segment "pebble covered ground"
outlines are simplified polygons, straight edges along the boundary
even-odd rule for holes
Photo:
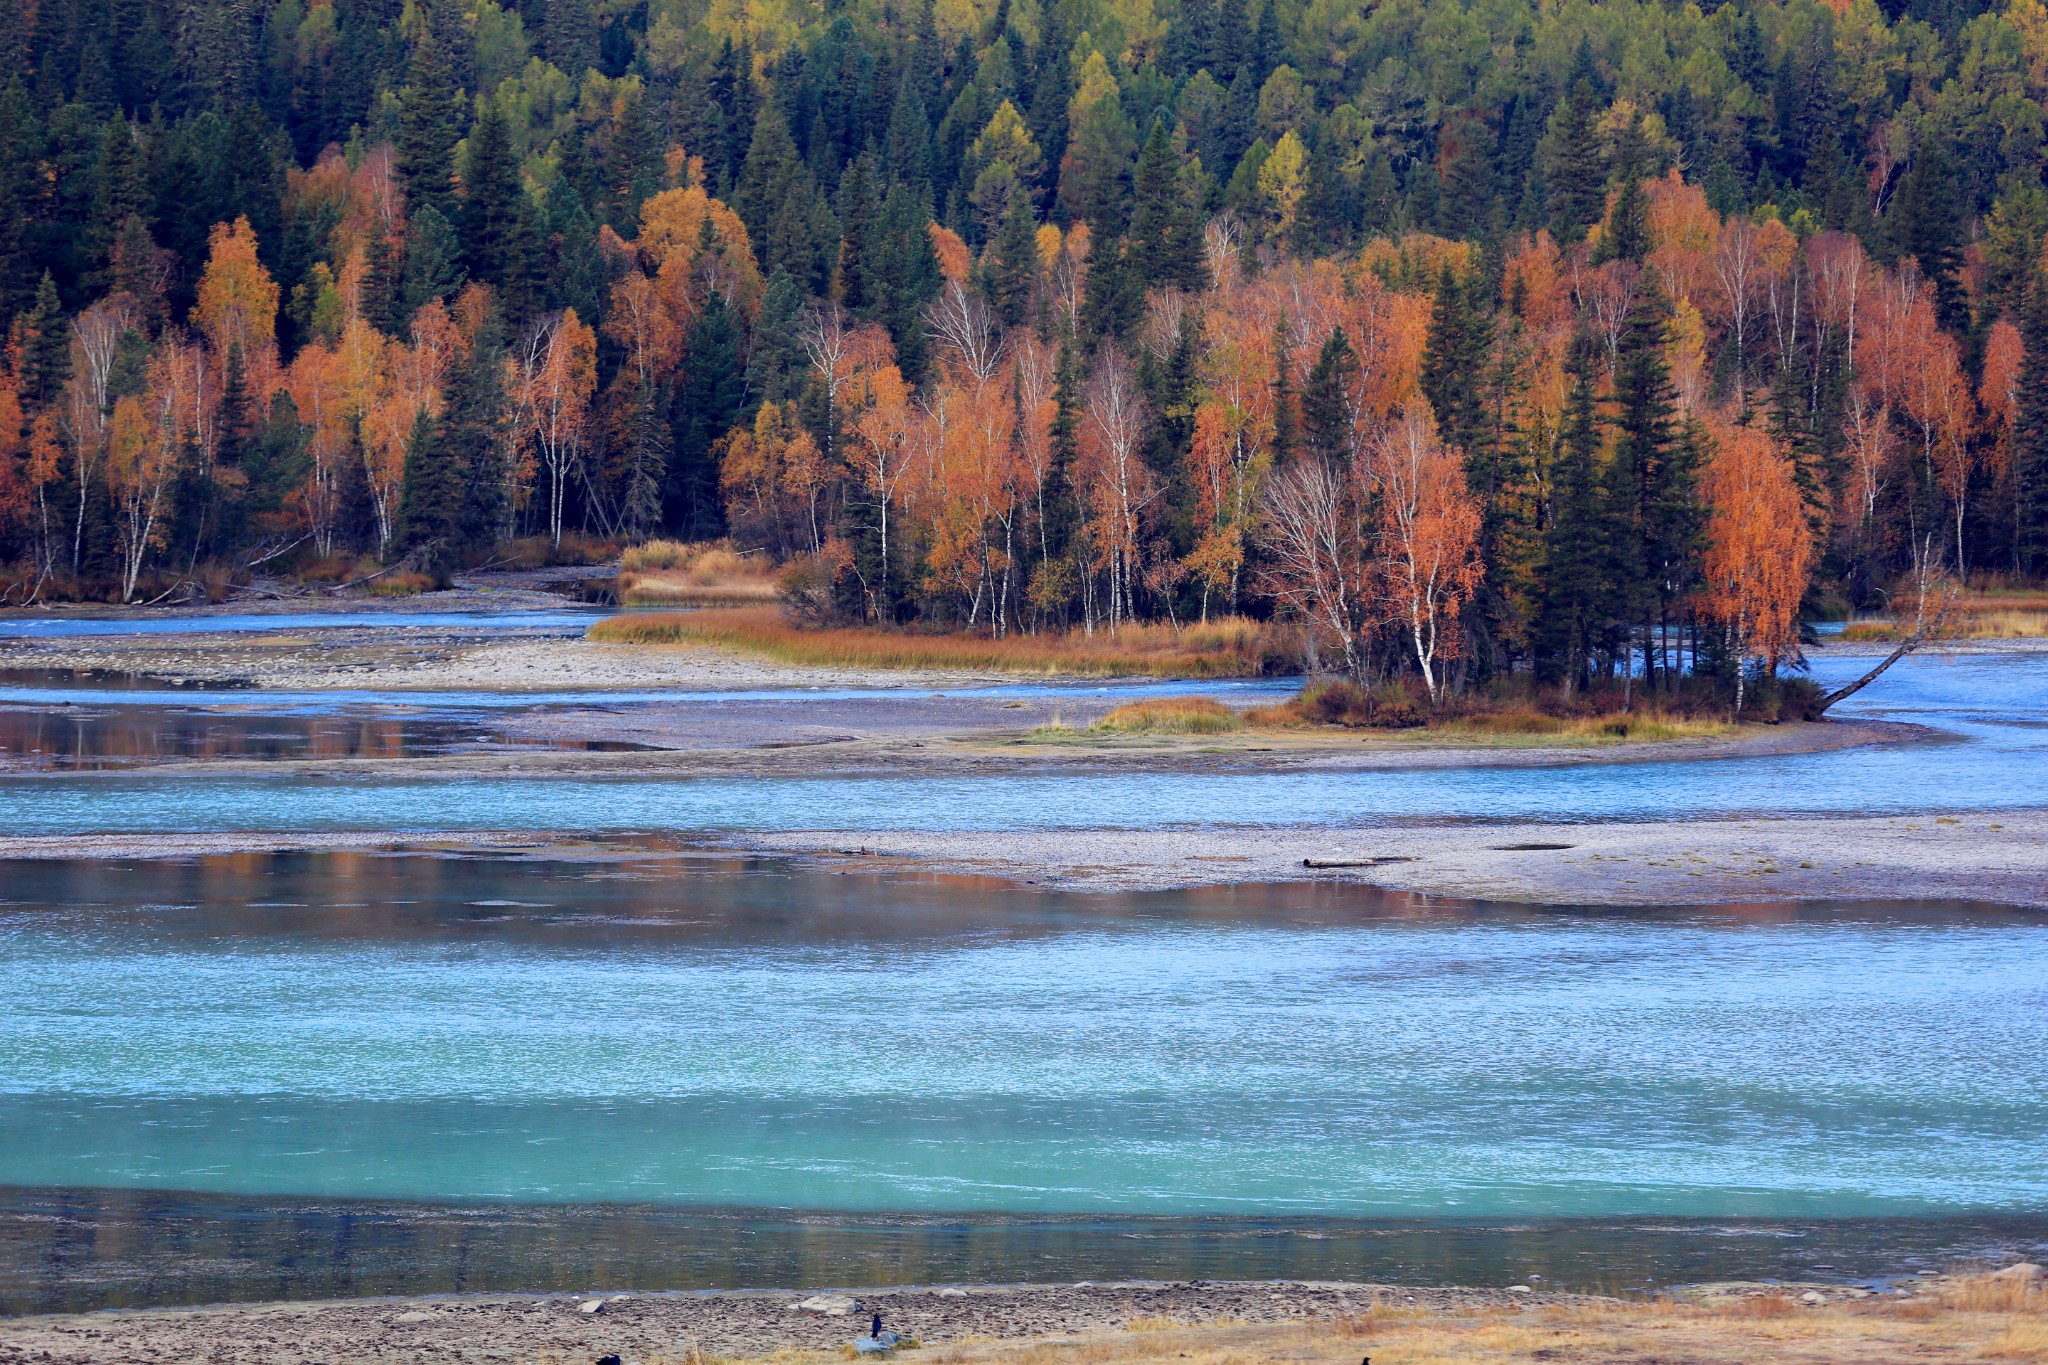
[[[885,1329],[927,1344],[978,1338],[1032,1338],[1113,1330],[1170,1319],[1185,1325],[1335,1320],[1384,1304],[1441,1311],[1585,1301],[1580,1297],[1524,1288],[1431,1289],[1335,1283],[1181,1282],[1088,1285],[895,1288],[859,1291],[747,1291],[568,1296],[495,1295],[236,1305],[191,1309],[130,1310],[0,1320],[0,1365],[118,1365],[177,1362],[199,1365],[384,1365],[388,1362],[552,1360],[568,1365],[614,1356],[644,1365],[712,1356],[756,1356],[789,1349],[837,1350],[868,1331],[873,1313],[881,1313]]]

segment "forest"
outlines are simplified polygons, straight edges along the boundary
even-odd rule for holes
[[[1512,678],[1572,691],[1761,682],[1800,662],[1802,620],[1882,605],[1901,578],[1931,571],[2020,583],[2048,574],[2047,9],[2041,0],[1734,0],[1714,6],[1646,0],[469,0],[0,0],[0,40],[21,56],[0,95],[0,555],[7,601],[215,598],[260,574],[424,587],[511,553],[569,558],[661,538],[729,544],[780,564],[787,609],[801,621],[1022,635],[1261,618],[1298,628],[1312,666],[1444,695]]]

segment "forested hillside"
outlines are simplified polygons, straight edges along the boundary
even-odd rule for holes
[[[1910,564],[2022,576],[2048,571],[2048,307],[2039,276],[2048,215],[2048,11],[2039,0],[1720,4],[1497,0],[489,0],[0,0],[11,77],[0,91],[0,553],[11,599],[209,592],[258,570],[394,564],[432,581],[512,540],[715,539],[790,561],[789,594],[817,617],[1014,632],[1272,613],[1304,622],[1323,662],[1440,687],[1524,671],[1574,687],[1628,671],[1772,669],[1795,655],[1801,599],[1872,604]]]

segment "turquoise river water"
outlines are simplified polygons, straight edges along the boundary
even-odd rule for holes
[[[624,856],[328,854],[5,864],[0,882],[0,1309],[418,1289],[1268,1274],[1644,1284],[1741,1274],[1867,1274],[2048,1245],[2048,921],[1984,905],[1541,910],[1439,903],[1314,884],[1122,896],[1054,895],[953,878],[834,875],[778,861],[682,856],[653,841]],[[2041,655],[1911,663],[1859,701],[1945,732],[1938,741],[1758,760],[1410,774],[769,782],[338,782],[38,776],[0,784],[10,831],[367,827],[690,830],[843,824],[888,826],[1632,817],[1753,810],[1988,809],[2048,802],[2040,720],[2048,679]]]

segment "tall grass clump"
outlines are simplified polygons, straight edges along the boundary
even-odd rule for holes
[[[618,591],[620,601],[627,606],[688,606],[739,605],[774,601],[777,595],[776,567],[763,556],[742,554],[727,541],[697,542],[655,540],[627,549],[621,557]]]
[[[1245,729],[1245,719],[1236,712],[1207,697],[1169,697],[1139,700],[1116,707],[1095,723],[1093,729],[1101,732],[1199,735],[1233,733]]]

